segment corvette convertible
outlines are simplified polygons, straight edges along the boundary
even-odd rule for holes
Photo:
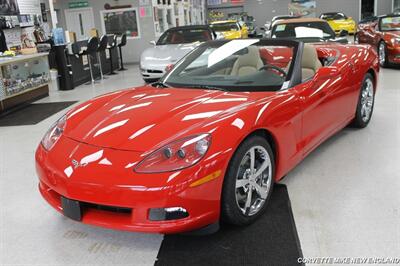
[[[354,34],[356,31],[356,27],[357,27],[356,23],[353,18],[349,17],[342,13],[336,12],[334,12],[330,13],[324,13],[320,15],[320,18],[326,20],[330,25],[337,35],[341,33],[341,31],[345,31],[350,34]]]
[[[380,63],[382,67],[387,67],[390,63],[396,64],[400,64],[400,14],[393,14],[379,17],[375,17],[365,23],[359,24],[358,31],[355,36],[355,42],[358,43],[370,44],[378,50],[379,57]]]
[[[220,222],[241,225],[250,224],[265,212],[275,182],[280,180],[322,142],[349,124],[362,128],[367,126],[372,116],[379,69],[377,54],[369,45],[342,45],[334,43],[313,45],[291,40],[241,39],[213,41],[202,44],[182,60],[157,83],[110,93],[82,103],[66,113],[46,133],[36,151],[36,166],[41,194],[50,205],[69,218],[88,224],[123,230],[165,233],[173,233],[196,230],[214,231]]]

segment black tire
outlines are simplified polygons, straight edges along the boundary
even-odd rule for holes
[[[258,217],[264,213],[268,204],[273,189],[275,173],[275,159],[270,145],[266,139],[258,135],[254,135],[247,138],[241,143],[231,159],[224,179],[221,201],[221,220],[226,223],[236,225],[246,225],[255,221]],[[270,177],[272,179],[269,191],[265,201],[263,205],[257,213],[250,216],[244,214],[240,209],[236,201],[236,177],[238,173],[240,164],[242,160],[251,147],[255,147],[256,146],[260,146],[264,147],[270,157],[272,173]]]
[[[369,73],[367,73],[364,78],[360,89],[360,92],[358,100],[358,105],[357,103],[355,118],[352,123],[352,126],[358,128],[365,128],[369,123],[371,119],[373,112],[375,100],[375,87],[374,87],[373,88],[373,101],[369,117],[366,121],[363,117],[362,110],[363,92],[367,85],[368,81],[371,81],[373,85],[374,86],[374,79],[372,75]]]
[[[384,41],[380,41],[380,43],[378,45],[378,52],[380,64],[381,67],[385,68],[389,66],[388,61],[388,57],[387,46],[385,42]],[[383,63],[381,60],[380,53],[379,53],[381,45],[384,47],[385,54],[384,59]]]

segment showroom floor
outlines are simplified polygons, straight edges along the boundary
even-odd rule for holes
[[[400,69],[384,69],[381,73],[374,115],[369,127],[363,130],[346,129],[334,136],[315,151],[287,176],[283,182],[287,185],[303,254],[307,257],[316,256],[386,257],[400,254],[400,103]],[[37,189],[37,179],[34,167],[34,152],[41,138],[50,125],[65,111],[61,112],[33,126],[0,127],[0,231],[0,265],[18,265],[22,264],[31,265],[121,264],[138,265],[153,265],[163,238],[161,235],[121,232],[84,225],[65,218],[51,208],[41,197]],[[137,67],[132,65],[127,70],[93,87],[83,85],[71,91],[61,92],[52,90],[50,96],[39,102],[76,101],[83,101],[103,93],[142,84]]]

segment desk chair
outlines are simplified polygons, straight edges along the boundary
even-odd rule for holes
[[[87,48],[79,55],[87,55],[91,79],[92,80],[85,84],[88,85],[90,85],[96,83],[95,79],[94,78],[92,66],[92,55],[96,53],[99,45],[99,41],[97,37],[91,37],[88,41]]]
[[[113,35],[111,44],[107,47],[108,51],[109,51],[110,59],[110,73],[109,71],[108,75],[113,75],[118,74],[114,72],[113,65],[113,54],[112,52],[115,47],[117,47],[117,35]]]
[[[105,35],[101,36],[98,47],[97,48],[97,59],[99,66],[100,72],[100,76],[101,80],[107,79],[104,75],[102,68],[101,58],[100,54],[106,50],[108,45],[108,39],[107,35],[103,34]]]

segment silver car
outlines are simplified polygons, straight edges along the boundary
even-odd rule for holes
[[[209,26],[203,25],[196,26],[185,26],[172,28],[163,33],[157,42],[152,41],[153,46],[145,50],[142,54],[140,60],[140,72],[145,82],[152,82],[156,81],[160,78],[178,61],[203,42],[215,39],[216,36],[214,32]]]

